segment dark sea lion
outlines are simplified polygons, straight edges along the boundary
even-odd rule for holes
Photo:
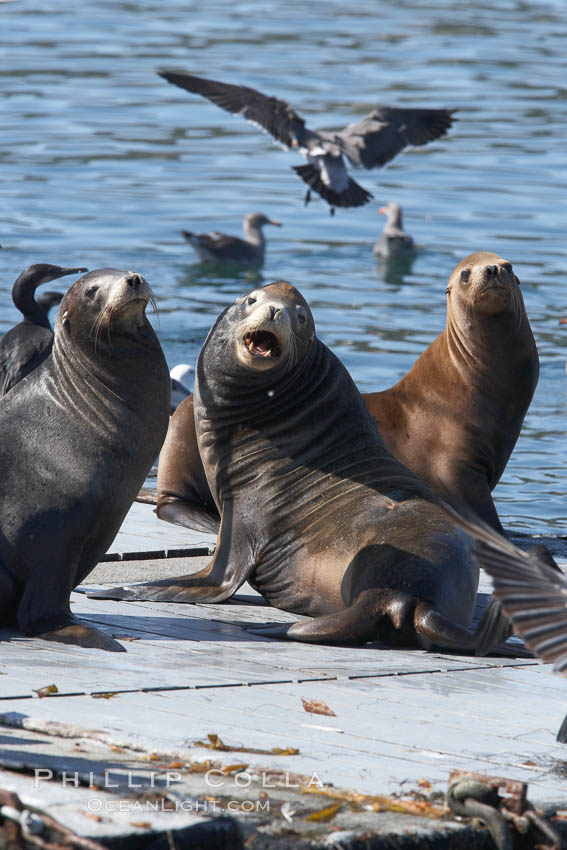
[[[86,272],[87,268],[65,268],[48,264],[34,264],[25,269],[17,278],[12,289],[12,297],[15,305],[24,316],[23,320],[4,334],[0,340],[0,396],[4,395],[24,377],[32,371],[49,356],[53,342],[53,334],[48,316],[49,308],[59,301],[53,299],[58,293],[45,293],[43,298],[36,300],[34,296],[35,290],[42,284],[68,275]]]
[[[81,277],[63,297],[56,324],[52,356],[10,391],[0,405],[0,606],[0,628],[16,624],[24,634],[89,647],[122,651],[121,645],[100,631],[75,619],[69,612],[70,591],[85,578],[108,549],[163,442],[168,424],[170,379],[162,349],[144,312],[152,291],[140,274],[103,268]]]
[[[389,450],[423,480],[470,509],[497,530],[502,529],[491,495],[503,472],[518,437],[527,410],[536,387],[539,370],[538,355],[516,276],[509,262],[491,253],[476,253],[466,258],[453,271],[447,288],[448,308],[446,328],[418,359],[410,371],[392,389],[362,395]],[[207,523],[216,513],[199,454],[195,433],[192,399],[188,399],[175,411],[160,459],[158,478],[158,517],[203,531],[211,527],[197,524],[205,512]]]
[[[442,334],[436,338],[399,382],[388,390],[362,395],[389,450],[423,480],[446,493],[497,530],[502,529],[491,495],[503,472],[514,447],[538,381],[539,359],[517,278],[510,262],[492,253],[473,253],[456,266],[447,285],[447,324]]]
[[[311,642],[363,642],[376,638],[425,646],[472,647],[475,641],[467,629],[474,609],[479,571],[470,551],[469,538],[454,527],[437,504],[439,496],[401,464],[387,451],[372,419],[346,369],[316,336],[312,315],[302,295],[289,283],[277,282],[238,298],[215,322],[198,359],[194,403],[197,440],[207,480],[222,520],[215,555],[210,564],[197,574],[89,594],[97,597],[185,602],[219,602],[228,598],[248,579],[272,606],[315,618],[288,626],[269,626],[261,633]]]

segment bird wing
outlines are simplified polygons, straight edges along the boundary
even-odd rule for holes
[[[293,167],[297,175],[333,207],[357,207],[366,204],[373,196],[348,176],[342,158],[326,156],[310,158],[310,162],[305,165]]]
[[[50,354],[53,343],[53,334],[51,330],[28,322],[22,322],[9,330],[2,338],[2,344],[0,348],[0,396],[4,395],[31,372],[35,370]]]
[[[492,577],[494,584],[494,594],[499,598],[504,612],[512,621],[515,631],[523,637],[527,646],[546,662],[554,662],[554,671],[567,676],[567,579],[550,558],[543,557],[533,550],[524,552],[479,520],[467,518],[444,506],[456,524],[479,541],[475,554],[481,567]]]
[[[391,160],[408,145],[421,146],[444,135],[451,126],[454,120],[453,114],[455,110],[439,109],[411,109],[391,107],[379,107],[356,123],[350,125],[332,137],[353,165],[358,165],[369,169],[382,166]]]
[[[230,84],[198,77],[184,72],[172,70],[161,70],[157,72],[169,82],[208,99],[220,107],[232,113],[243,115],[246,119],[262,127],[279,142],[289,148],[297,135],[301,135],[305,122],[286,101],[265,95],[258,91],[248,87]]]

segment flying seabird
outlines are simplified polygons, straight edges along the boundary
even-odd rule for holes
[[[387,216],[387,221],[373,248],[373,254],[384,259],[397,258],[407,258],[415,256],[416,251],[414,242],[411,236],[405,232],[403,228],[401,206],[397,203],[391,202],[380,208],[379,212]]]
[[[193,233],[186,231],[182,231],[183,235],[191,244],[202,261],[249,266],[262,266],[264,259],[266,241],[262,230],[263,226],[268,224],[281,227],[279,222],[268,218],[264,214],[256,212],[246,215],[243,221],[243,228],[245,239],[215,231],[207,233]]]
[[[4,395],[16,384],[49,356],[53,342],[53,334],[48,317],[48,309],[61,299],[59,293],[49,292],[35,300],[34,295],[36,288],[43,284],[68,275],[86,272],[87,268],[64,268],[48,264],[35,264],[30,266],[19,275],[12,288],[13,303],[23,313],[24,319],[4,334],[0,340],[0,396]]]
[[[309,203],[311,188],[327,201],[333,213],[335,207],[358,207],[368,202],[373,196],[349,177],[344,157],[353,165],[370,169],[383,166],[409,145],[421,146],[444,135],[453,123],[455,110],[441,109],[420,109],[379,106],[359,121],[338,132],[312,131],[305,126],[305,122],[286,101],[265,95],[252,88],[201,78],[181,71],[164,69],[157,72],[167,81],[206,98],[229,112],[239,114],[266,130],[285,148],[297,148],[307,160],[307,165],[293,166],[297,174],[309,187],[304,202]]]

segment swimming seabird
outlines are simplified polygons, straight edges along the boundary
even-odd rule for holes
[[[455,523],[478,541],[474,553],[480,565],[493,579],[493,594],[499,599],[503,612],[511,621],[515,632],[523,638],[527,647],[535,653],[546,663],[554,663],[553,671],[567,677],[567,578],[560,570],[545,546],[536,546],[524,552],[507,539],[476,518],[463,517],[452,508],[445,507]],[[567,715],[557,735],[557,742],[567,743]]]
[[[397,258],[407,258],[415,256],[416,251],[414,242],[411,236],[404,231],[403,227],[401,206],[395,202],[391,202],[380,208],[379,212],[387,216],[387,220],[373,248],[373,254],[384,259]]]
[[[297,148],[307,160],[307,165],[293,166],[297,174],[310,187],[304,201],[309,202],[311,188],[327,201],[333,212],[335,207],[358,207],[368,202],[373,196],[348,176],[344,156],[353,165],[370,169],[383,166],[409,145],[421,146],[444,135],[453,123],[455,110],[402,108],[379,106],[359,121],[338,132],[314,131],[307,129],[304,121],[285,100],[267,96],[252,88],[202,78],[177,70],[164,69],[157,72],[167,81],[191,92],[202,96],[229,112],[239,114],[266,130],[285,148]]]
[[[64,268],[48,264],[35,264],[30,266],[19,275],[12,288],[13,303],[23,313],[24,319],[4,334],[0,340],[0,396],[4,395],[15,385],[47,358],[51,351],[53,340],[53,333],[49,322],[48,313],[49,308],[58,302],[53,297],[59,293],[46,293],[36,301],[34,297],[35,290],[43,284],[68,275],[87,272],[87,268]]]
[[[207,233],[193,233],[186,231],[182,231],[183,235],[191,244],[202,261],[250,266],[258,266],[263,265],[266,241],[262,230],[263,226],[268,224],[280,227],[280,223],[267,217],[261,213],[255,212],[245,216],[243,223],[244,239],[214,231]]]

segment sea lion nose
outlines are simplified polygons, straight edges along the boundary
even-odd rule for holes
[[[280,312],[280,308],[272,305],[269,306],[270,314],[269,318],[273,321],[278,312]]]
[[[498,267],[495,265],[490,265],[485,267],[485,271],[487,276],[489,277],[497,275],[498,271]]]
[[[126,283],[134,289],[138,288],[142,282],[142,279],[140,275],[135,273],[130,273],[126,279]]]

